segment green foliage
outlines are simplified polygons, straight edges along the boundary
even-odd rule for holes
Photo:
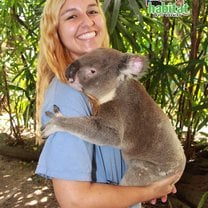
[[[24,127],[29,127],[34,115],[35,89],[35,77],[36,65],[37,49],[39,33],[39,21],[41,13],[41,6],[44,1],[29,1],[5,0],[1,3],[0,14],[1,12],[0,26],[2,30],[0,37],[1,54],[0,65],[0,71],[1,77],[0,88],[1,110],[8,113],[10,116],[10,123],[12,132],[17,139],[21,137],[20,127],[24,124]]]
[[[171,18],[173,17],[158,17],[148,14],[145,2],[144,0],[103,0],[102,3],[106,16],[112,47],[125,52],[129,52],[146,54],[149,58],[150,62],[149,74],[142,80],[150,94],[169,116],[175,127],[180,138],[184,143],[185,150],[188,158],[191,158],[190,152],[196,132],[200,131],[208,123],[208,62],[207,58],[208,46],[208,31],[207,27],[208,5],[206,1],[198,0],[186,1],[189,5],[190,11],[190,15]],[[1,53],[0,68],[0,97],[1,101],[0,108],[1,112],[7,112],[10,116],[11,126],[22,125],[26,128],[33,120],[35,96],[35,84],[36,62],[38,50],[37,46],[39,37],[39,22],[43,5],[45,1],[41,0],[29,1],[3,0],[0,10],[1,14],[0,25],[2,32],[0,36]],[[13,122],[16,117],[17,122]]]

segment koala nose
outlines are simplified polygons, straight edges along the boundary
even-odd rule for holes
[[[74,80],[76,74],[80,67],[79,61],[74,61],[76,62],[71,63],[67,68],[65,72],[65,77],[66,75],[67,80],[72,79]]]

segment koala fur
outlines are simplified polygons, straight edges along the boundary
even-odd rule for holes
[[[113,49],[107,49],[101,48],[86,54],[71,64],[66,71],[66,75],[69,80],[71,86],[83,92],[96,98],[100,104],[97,114],[89,117],[65,117],[61,115],[57,107],[54,108],[55,114],[47,112],[48,116],[52,117],[49,123],[44,126],[42,130],[42,134],[45,138],[57,131],[67,131],[77,136],[86,141],[99,145],[110,145],[121,149],[125,161],[126,161],[128,168],[120,184],[125,185],[137,186],[150,184],[155,181],[162,179],[173,174],[177,171],[183,172],[186,160],[182,146],[168,118],[148,94],[142,84],[134,79],[142,76],[147,68],[147,61],[145,57],[132,54],[122,53]]]

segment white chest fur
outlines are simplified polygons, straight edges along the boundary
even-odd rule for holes
[[[99,104],[102,104],[107,102],[113,99],[115,95],[116,89],[114,89],[112,90],[105,95],[101,98],[99,100]]]

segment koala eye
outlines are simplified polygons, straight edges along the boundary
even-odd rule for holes
[[[92,67],[88,67],[88,69],[87,67],[84,73],[86,76],[90,78],[91,77],[97,76],[96,75],[97,70],[96,69]]]

